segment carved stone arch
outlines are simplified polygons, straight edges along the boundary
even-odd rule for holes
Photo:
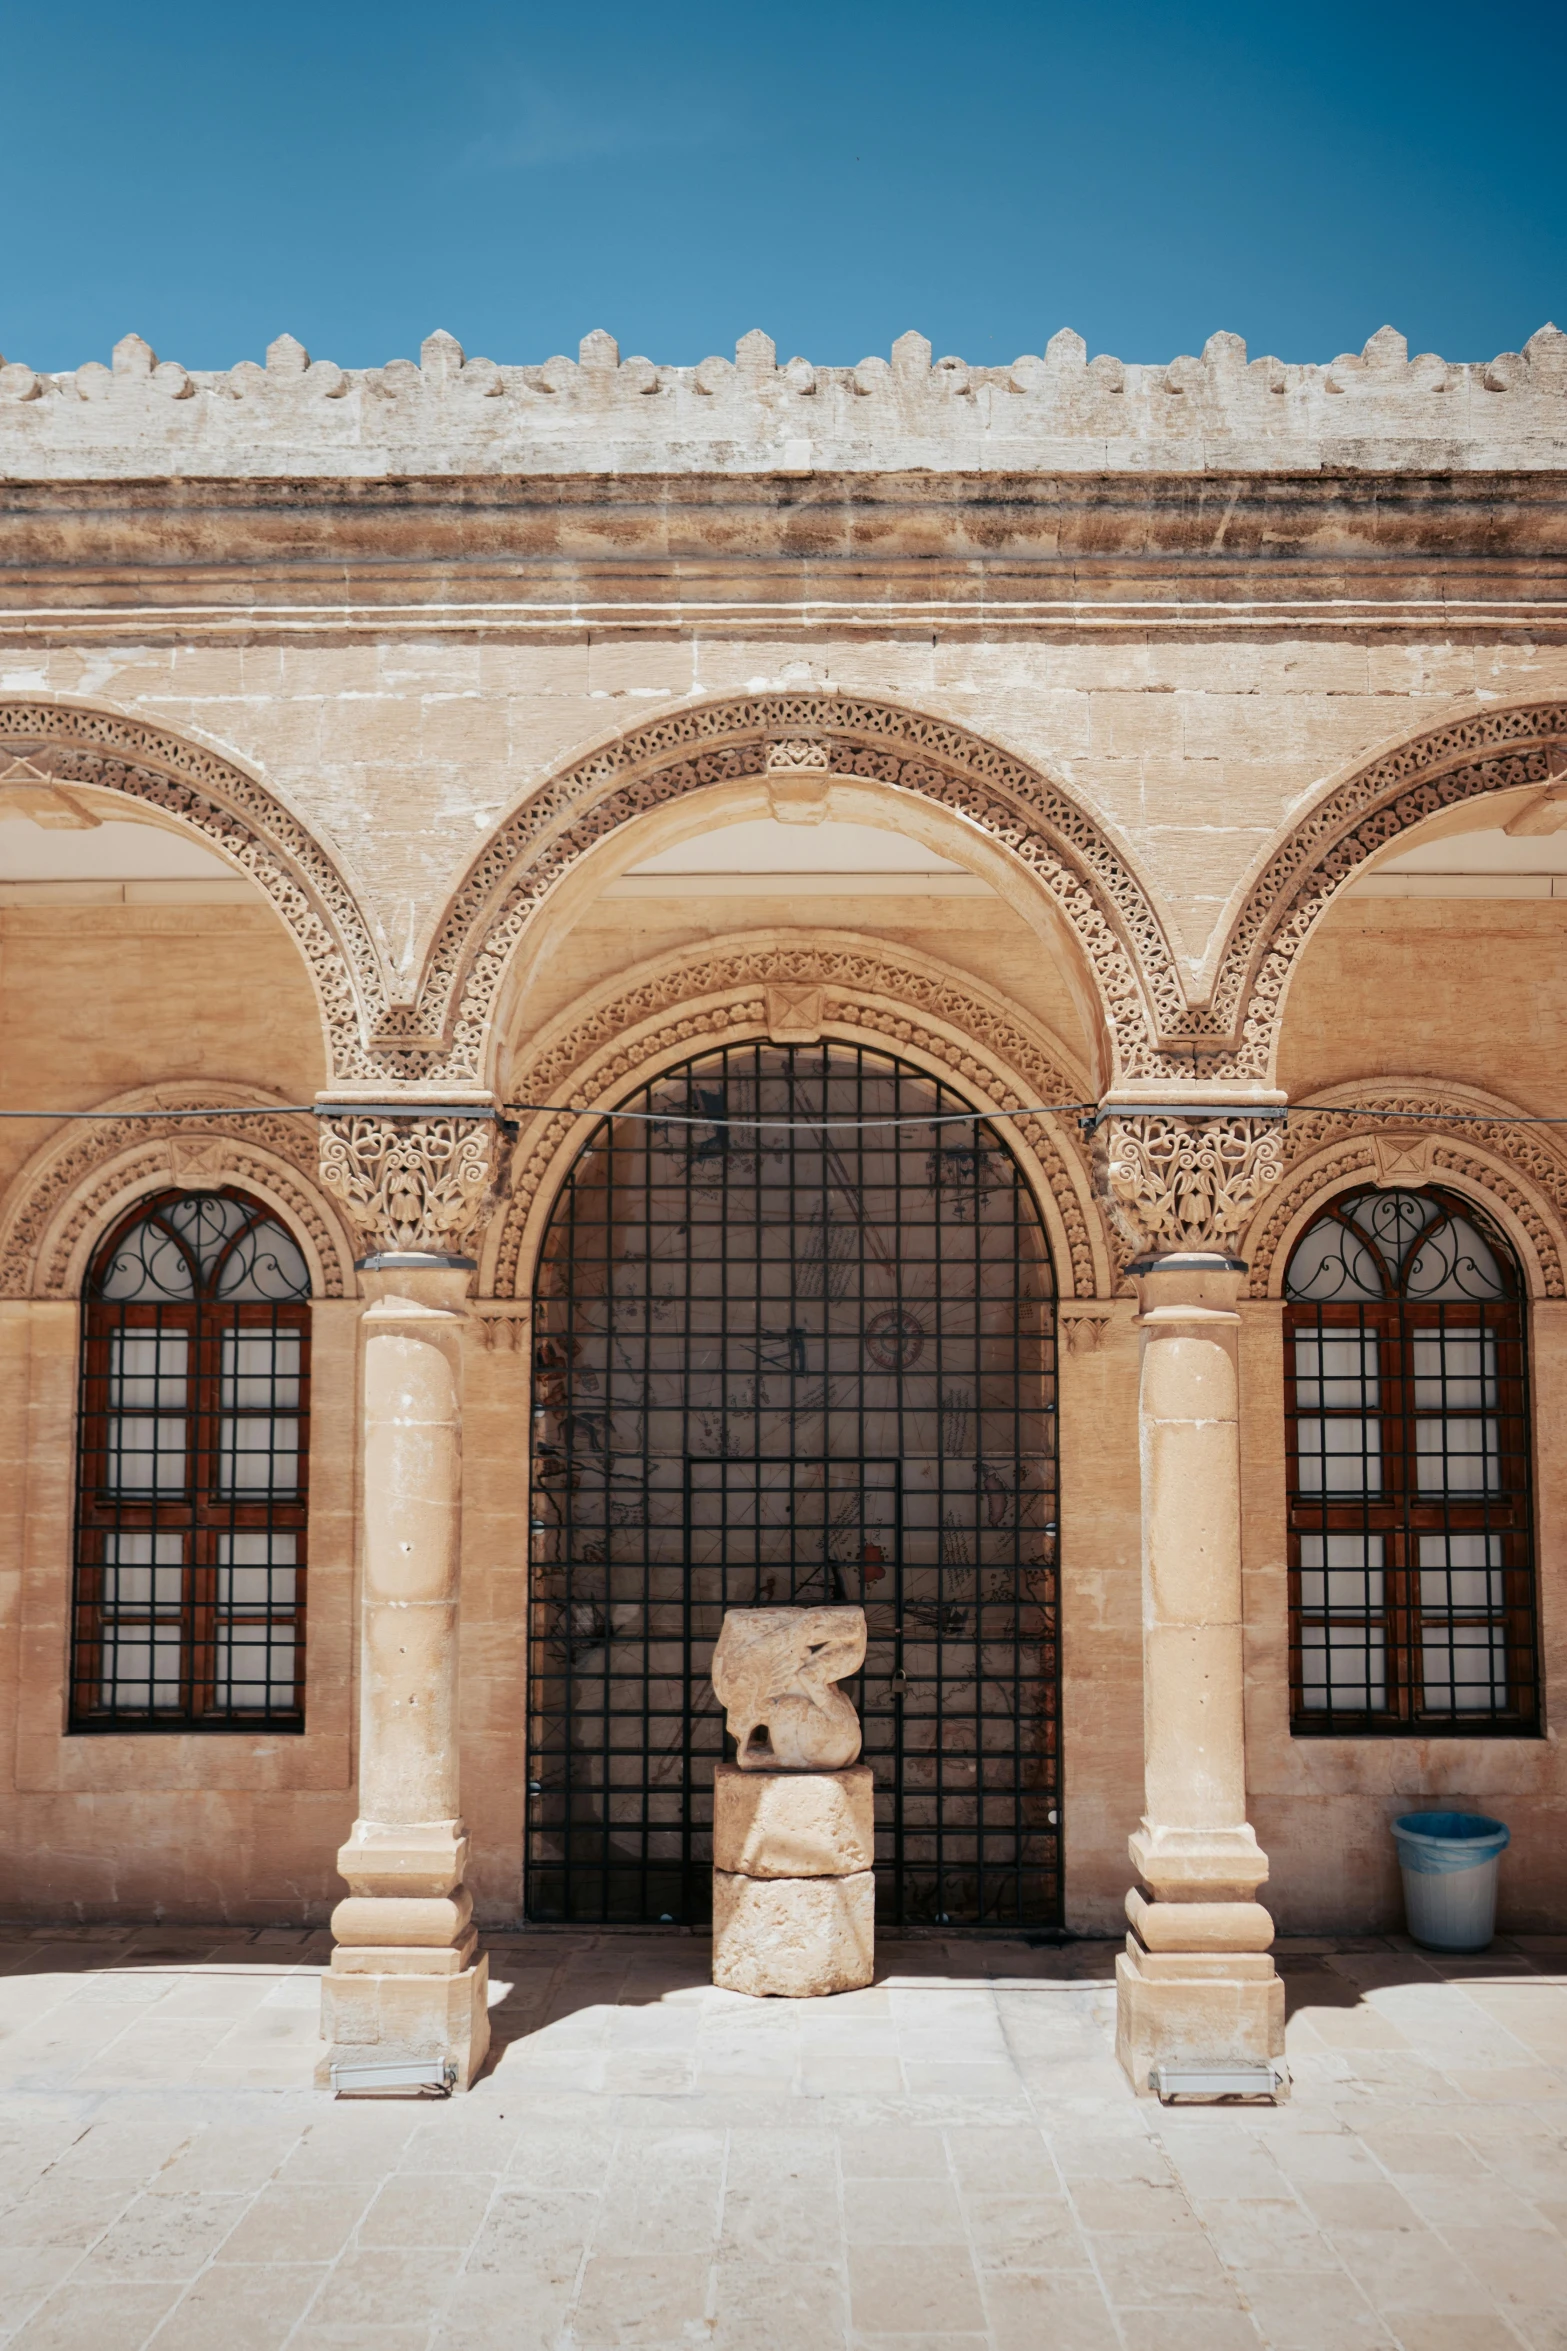
[[[0,778],[15,761],[48,780],[110,791],[168,816],[241,870],[269,899],[298,947],[316,989],[330,1069],[342,1080],[367,1074],[364,1040],[380,1019],[387,995],[384,965],[352,888],[332,854],[276,795],[232,758],[159,726],[104,708],[38,698],[0,698]]]
[[[1507,1125],[1505,1119],[1523,1115],[1502,1099],[1466,1086],[1421,1079],[1379,1078],[1326,1089],[1319,1099],[1343,1109],[1291,1113],[1287,1128],[1284,1172],[1240,1245],[1250,1267],[1249,1296],[1280,1297],[1290,1252],[1310,1221],[1337,1193],[1369,1183],[1446,1186],[1483,1206],[1507,1235],[1532,1298],[1567,1298],[1567,1158],[1549,1137],[1553,1130]],[[1354,1116],[1354,1104],[1392,1115]]]
[[[1059,1042],[980,984],[927,958],[846,933],[759,932],[710,942],[666,956],[622,976],[546,1030],[516,1071],[517,1101],[598,1110],[708,1047],[774,1035],[783,997],[791,1035],[813,1032],[884,1050],[927,1070],[1003,1125],[1044,1218],[1062,1298],[1110,1296],[1115,1276],[1074,1116],[1016,1116],[1034,1104],[1083,1102],[1082,1078]],[[512,1157],[512,1189],[503,1215],[492,1226],[481,1261],[479,1292],[501,1298],[525,1294],[555,1197],[590,1122],[546,1110],[525,1116]]]
[[[1226,1043],[1202,1074],[1270,1082],[1274,1071],[1285,995],[1303,947],[1325,912],[1345,886],[1403,834],[1435,815],[1490,795],[1551,783],[1567,770],[1567,700],[1538,700],[1479,710],[1408,739],[1325,787],[1269,858],[1243,899],[1219,960],[1211,1004],[1214,1032]]]
[[[234,1184],[253,1194],[276,1213],[303,1249],[316,1297],[353,1297],[357,1291],[352,1240],[319,1185],[314,1120],[272,1109],[276,1098],[249,1086],[221,1081],[166,1083],[112,1097],[98,1107],[110,1116],[62,1126],[17,1173],[0,1208],[0,1297],[63,1298],[78,1296],[93,1249],[116,1217],[141,1197],[177,1185],[198,1189]],[[173,1121],[148,1117],[149,1110],[212,1107],[212,1117]],[[269,1109],[266,1117],[226,1120],[221,1106]]]
[[[1164,920],[1128,854],[1082,806],[1022,760],[949,721],[859,697],[824,693],[755,695],[692,704],[624,734],[567,767],[532,793],[485,847],[454,894],[434,938],[417,1007],[393,1009],[377,1036],[382,1075],[482,1083],[505,969],[533,915],[591,849],[636,817],[702,787],[813,771],[913,796],[958,814],[1021,866],[1079,943],[1100,1007],[1117,1076],[1190,1075],[1189,1054],[1170,1058],[1163,1046],[1195,1032]]]

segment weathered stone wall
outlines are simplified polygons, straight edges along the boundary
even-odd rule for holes
[[[1092,362],[1070,338],[1007,371],[935,365],[916,341],[853,371],[779,367],[761,340],[695,370],[652,369],[592,337],[576,362],[492,369],[435,338],[420,363],[349,375],[276,346],[265,368],[194,378],[124,344],[112,370],[0,378],[0,795],[54,790],[184,827],[256,884],[235,904],[0,886],[1,1107],[129,1105],[93,1166],[56,1129],[0,1124],[0,1910],[321,1919],[340,1893],[332,1862],[353,1814],[357,1396],[354,1243],[314,1179],[310,1121],[202,1128],[199,1167],[273,1188],[319,1265],[308,1734],[300,1741],[63,1736],[78,1268],[119,1192],[198,1164],[134,1119],[155,1101],[303,1104],[350,1073],[454,1069],[453,1031],[421,977],[491,964],[474,1082],[598,1101],[715,1035],[765,1032],[768,972],[816,973],[830,1028],[921,1058],[983,1104],[1092,1099],[1134,1063],[1119,1009],[1141,991],[1146,1084],[1244,1090],[1560,1115],[1566,902],[1333,899],[1339,881],[1461,799],[1496,796],[1498,823],[1554,788],[1567,735],[1567,337],[1480,367],[1408,358],[1393,338],[1323,369],[1250,362],[1230,338],[1164,370]],[[1517,1924],[1567,1923],[1557,1741],[1294,1740],[1287,1735],[1279,1273],[1288,1232],[1260,1210],[1243,1318],[1249,1780],[1280,1916],[1295,1929],[1391,1925],[1398,1912],[1385,1820],[1423,1798],[1474,1801],[1513,1823],[1503,1898]],[[1083,1929],[1118,1923],[1143,1757],[1135,1323],[1073,1118],[1018,1125],[1062,1278],[1063,1663],[1069,1918]],[[468,1348],[461,1689],[470,1883],[484,1919],[517,1915],[525,1790],[527,1277],[571,1127],[539,1121],[521,1136],[511,1200],[488,1237]],[[625,888],[641,859],[774,805],[773,753],[820,747],[822,814],[906,832],[979,878],[971,891]],[[1531,1286],[1547,1720],[1562,1686],[1567,1162],[1547,1131],[1451,1126],[1444,1143],[1515,1234]],[[1291,1125],[1290,1209],[1372,1157],[1367,1128]],[[1251,961],[1221,1015],[1209,993],[1239,939]]]
[[[1409,351],[1393,327],[1326,365],[1250,358],[1240,336],[1215,333],[1200,354],[1148,366],[1095,355],[1069,329],[1004,368],[940,358],[917,332],[851,368],[778,358],[764,332],[746,334],[733,355],[679,368],[629,356],[602,330],[583,338],[578,355],[518,366],[472,358],[444,331],[425,339],[420,358],[357,371],[312,359],[292,336],[226,371],[189,371],[130,334],[102,361],[53,376],[16,361],[0,368],[0,463],[14,476],[475,473],[754,470],[800,476],[821,468],[882,472],[899,468],[1196,472],[1227,461],[1250,467],[1344,463],[1378,468],[1560,466],[1567,460],[1560,408],[1567,383],[1567,337],[1547,325],[1518,352],[1473,365]]]

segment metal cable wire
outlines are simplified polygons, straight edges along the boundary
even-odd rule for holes
[[[661,1124],[787,1132],[965,1124],[976,1115],[1012,1120],[1043,1116],[1150,1117],[1170,1115],[1173,1104],[1101,1104],[1081,1101],[992,1110],[808,1121],[762,1118],[675,1116],[607,1105],[586,1106],[521,1102],[502,1106],[504,1118],[537,1114],[596,1120],[611,1117]],[[488,1115],[481,1106],[457,1104],[308,1104],[227,1105],[185,1108],[80,1110],[0,1108],[0,1118],[43,1122],[143,1120],[235,1119],[289,1115],[326,1116],[393,1114],[411,1116]],[[1382,1105],[1341,1105],[1304,1101],[1281,1106],[1222,1102],[1180,1106],[1183,1115],[1291,1117],[1304,1114],[1414,1122],[1521,1127],[1567,1127],[1567,1116],[1524,1115],[1493,1111],[1414,1110]]]

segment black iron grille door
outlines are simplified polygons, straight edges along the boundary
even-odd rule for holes
[[[1015,1162],[994,1132],[936,1080],[863,1048],[748,1044],[710,1053],[655,1082],[591,1135],[556,1204],[538,1278],[535,1319],[528,1908],[535,1920],[700,1922],[709,1916],[712,1776],[726,1736],[707,1673],[727,1606],[863,1603],[871,1632],[865,1672],[852,1688],[877,1782],[879,1910],[889,1921],[1051,1927],[1060,1917],[1054,1290],[1044,1230]]]

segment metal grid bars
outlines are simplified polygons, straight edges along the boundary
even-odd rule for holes
[[[717,1050],[660,1079],[626,1107],[709,1122],[692,1127],[611,1119],[592,1134],[556,1204],[536,1297],[529,1912],[539,1920],[701,1922],[710,1911],[712,1773],[726,1746],[708,1662],[728,1606],[863,1603],[870,1650],[854,1695],[877,1782],[879,1906],[890,1921],[1055,1926],[1059,1900],[1054,1290],[1044,1230],[1014,1160],[982,1120],[944,1128],[922,1122],[967,1107],[946,1088],[884,1055],[849,1047],[753,1044]],[[811,1122],[883,1116],[915,1119],[909,1127],[830,1131]],[[794,1133],[721,1123],[756,1118],[806,1122]]]
[[[1529,1500],[1529,1433],[1522,1286],[1505,1242],[1464,1202],[1438,1191],[1366,1190],[1337,1200],[1307,1231],[1293,1252],[1286,1283],[1286,1365],[1290,1479],[1292,1714],[1296,1733],[1513,1734],[1538,1726],[1538,1677]]]
[[[309,1351],[309,1275],[299,1247],[258,1202],[228,1191],[162,1195],[123,1222],[96,1257],[84,1292],[71,1724],[76,1732],[302,1730]]]

